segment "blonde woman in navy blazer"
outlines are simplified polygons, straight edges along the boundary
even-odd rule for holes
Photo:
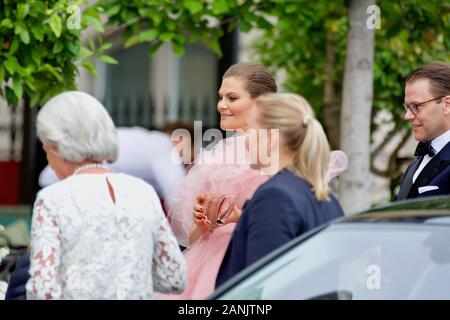
[[[247,146],[252,156],[253,167],[273,176],[265,183],[261,185],[244,207],[221,266],[216,283],[217,287],[251,264],[293,239],[313,228],[343,215],[343,212],[336,198],[331,194],[327,178],[330,150],[328,141],[321,125],[315,118],[311,107],[304,98],[293,94],[269,94],[257,98],[250,114],[249,121],[249,128],[258,129],[249,134]],[[269,129],[255,140],[255,132],[262,132],[260,129]],[[261,154],[267,155],[265,159],[261,159]],[[241,212],[233,212],[234,216]]]

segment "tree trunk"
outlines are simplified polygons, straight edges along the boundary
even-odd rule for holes
[[[371,203],[370,145],[370,131],[373,90],[373,73],[374,39],[375,35],[374,30],[369,28],[366,23],[369,16],[366,12],[369,6],[375,4],[375,0],[349,0],[348,5],[349,28],[346,53],[346,61],[344,77],[341,122],[341,148],[347,155],[349,159],[349,166],[340,179],[339,191],[340,201],[347,215],[369,208]]]
[[[38,106],[30,106],[30,98],[24,95],[23,135],[22,148],[22,158],[20,164],[19,203],[32,205],[40,188],[38,184],[39,175],[41,171],[47,163],[46,157],[41,144],[37,137],[36,130],[36,118],[39,110]]]
[[[339,149],[340,143],[340,122],[335,120],[340,118],[340,106],[336,102],[336,96],[334,82],[335,49],[335,44],[333,34],[329,29],[327,32],[326,57],[327,57],[326,64],[326,71],[325,69],[326,77],[324,87],[324,123],[328,138],[332,149]]]
[[[32,204],[33,200],[33,191],[35,188],[34,176],[36,175],[35,159],[36,147],[36,129],[35,125],[37,112],[37,108],[30,108],[30,100],[28,96],[24,96],[23,130],[22,153],[22,157],[20,165],[20,204]]]

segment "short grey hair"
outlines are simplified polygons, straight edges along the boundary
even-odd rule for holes
[[[52,98],[42,107],[37,116],[37,134],[42,143],[50,145],[56,145],[59,156],[68,161],[80,163],[86,161],[104,161],[113,162],[117,160],[118,154],[118,140],[115,126],[110,116],[104,107],[97,99],[86,93],[78,91],[69,91],[60,94]]]

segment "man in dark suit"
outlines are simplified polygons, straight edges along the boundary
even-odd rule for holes
[[[409,165],[403,177],[398,196],[398,200],[436,195],[450,194],[450,64],[441,62],[433,62],[422,66],[412,72],[406,79],[405,96],[405,119],[411,122],[415,139],[419,142],[415,153],[416,159]]]
[[[29,278],[29,273],[28,273],[30,262],[30,254],[28,253],[20,257],[16,265],[16,268],[11,277],[6,294],[5,300],[26,300],[26,284]]]

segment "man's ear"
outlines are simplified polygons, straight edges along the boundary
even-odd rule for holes
[[[448,95],[442,98],[443,99],[444,109],[444,114],[446,115],[450,115],[450,95]]]

